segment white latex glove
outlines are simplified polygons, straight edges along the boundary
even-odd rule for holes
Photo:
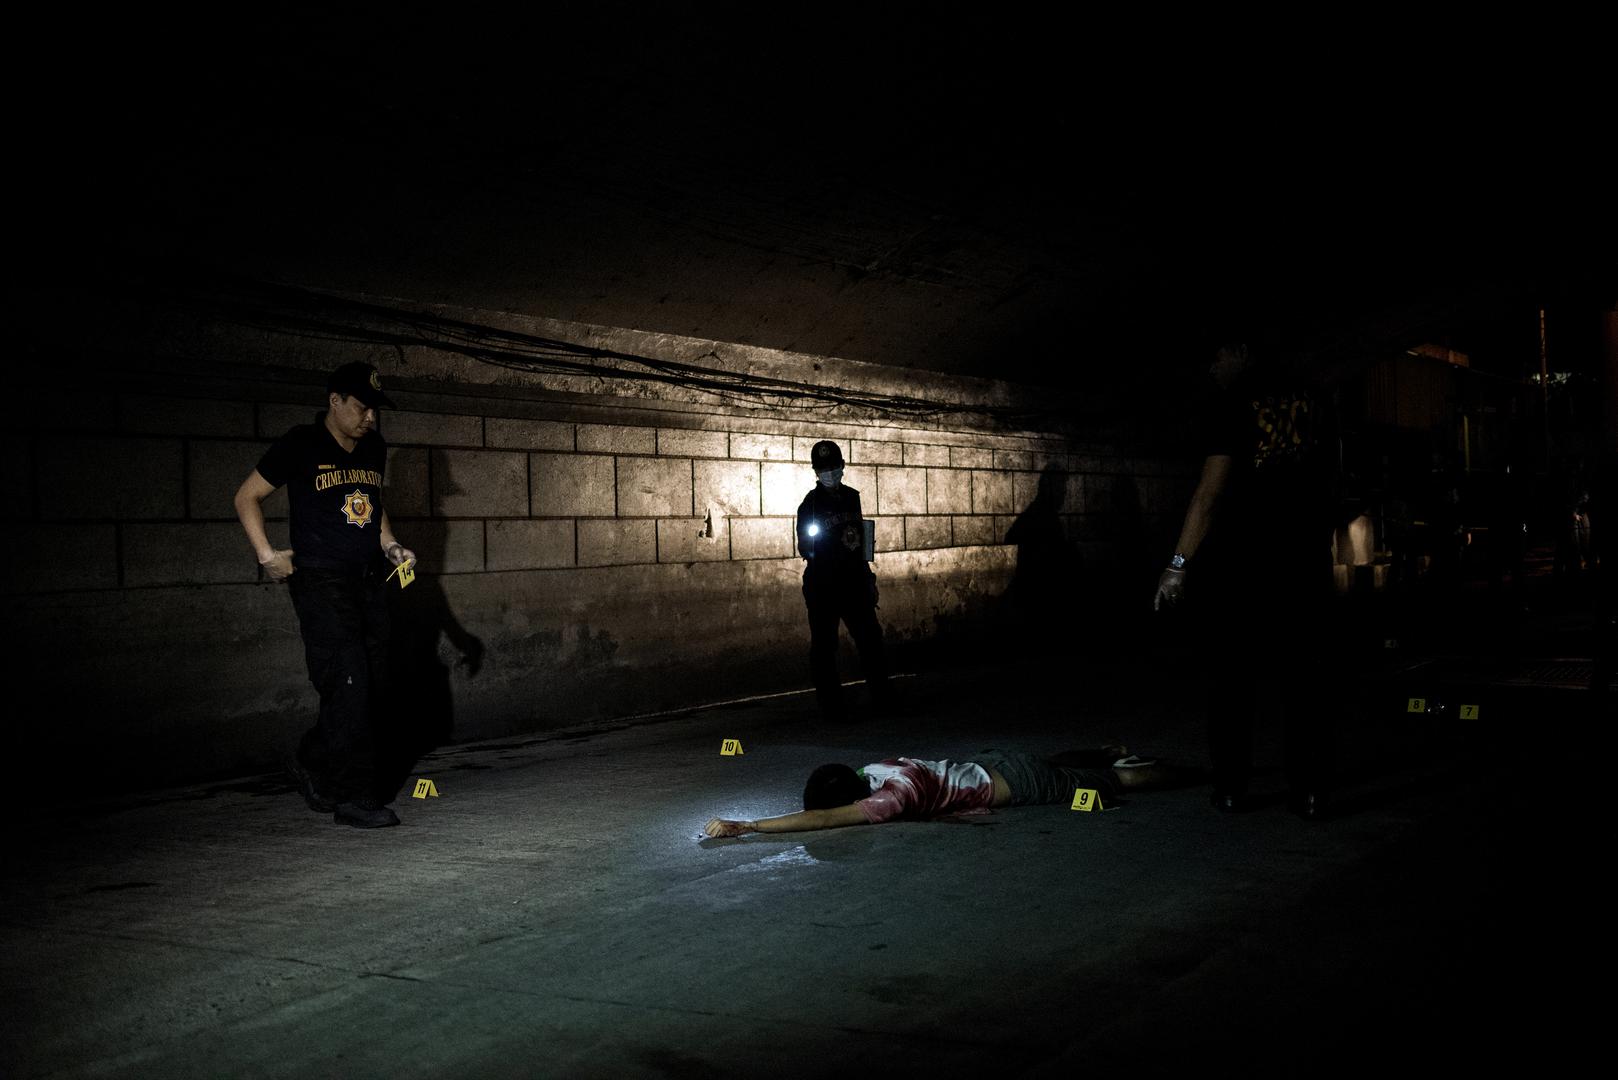
[[[1187,571],[1166,568],[1160,576],[1153,604],[1154,611],[1172,610],[1184,601]]]

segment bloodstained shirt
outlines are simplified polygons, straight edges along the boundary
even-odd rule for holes
[[[979,764],[971,762],[931,761],[901,757],[866,766],[860,771],[872,784],[872,795],[855,803],[870,824],[880,823],[903,817],[922,818],[949,813],[986,811],[992,807],[993,785],[988,772]]]

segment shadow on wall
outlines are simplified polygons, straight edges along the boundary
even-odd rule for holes
[[[1134,478],[1126,475],[1114,478],[1108,498],[1105,534],[1113,554],[1113,566],[1097,596],[1098,605],[1104,616],[1097,627],[1097,646],[1137,644],[1147,631],[1152,612],[1151,604],[1161,567],[1148,534],[1140,491]]]
[[[445,522],[418,521],[410,523],[410,533],[400,537],[416,552],[419,570],[411,585],[402,589],[388,585],[391,634],[388,657],[389,687],[383,751],[386,780],[396,790],[401,790],[421,756],[453,740],[455,724],[451,666],[442,657],[441,642],[446,641],[459,656],[454,666],[463,668],[468,679],[479,675],[485,647],[480,639],[466,630],[448,603],[439,572],[444,563],[447,533]]]
[[[1087,563],[1069,523],[1079,519],[1062,516],[1069,476],[1054,466],[1041,473],[1036,498],[1014,521],[1005,539],[1017,549],[1016,569],[1002,606],[1005,645],[1022,655],[1058,661],[1052,671],[1065,671],[1075,662],[1141,649],[1151,633],[1151,599],[1158,571],[1139,488],[1132,476],[1111,477],[1104,502],[1086,506],[1084,533],[1096,561]]]
[[[1013,522],[1004,540],[1017,548],[1016,570],[1005,594],[1005,610],[1010,624],[1006,643],[1028,655],[1042,656],[1067,653],[1074,643],[1074,631],[1081,617],[1079,592],[1083,574],[1082,560],[1077,548],[1068,543],[1061,516],[1068,475],[1057,466],[1047,466],[1040,475],[1036,497]]]

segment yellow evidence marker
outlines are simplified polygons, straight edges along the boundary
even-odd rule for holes
[[[398,565],[386,580],[391,579],[398,574],[400,588],[403,589],[413,582],[415,576],[413,567],[415,560],[412,559]]]
[[[1474,720],[1479,719],[1479,706],[1475,704],[1467,705],[1464,704],[1460,706],[1459,713],[1460,718],[1464,720]]]
[[[722,741],[721,756],[730,756],[743,755],[744,751],[739,741],[735,739],[726,739]]]
[[[1101,804],[1097,790],[1077,788],[1076,792],[1070,809],[1088,812],[1100,808]]]
[[[417,781],[413,793],[413,798],[424,799],[430,797],[439,797],[439,793],[434,782],[430,779],[422,778]]]
[[[1407,713],[1424,713],[1426,710],[1426,699],[1416,697],[1408,698],[1407,707]]]

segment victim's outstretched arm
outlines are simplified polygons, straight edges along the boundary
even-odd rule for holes
[[[712,818],[703,831],[710,837],[725,837],[738,836],[751,832],[787,832],[810,831],[861,824],[867,819],[855,803],[827,809],[810,810],[754,821],[740,821]]]

